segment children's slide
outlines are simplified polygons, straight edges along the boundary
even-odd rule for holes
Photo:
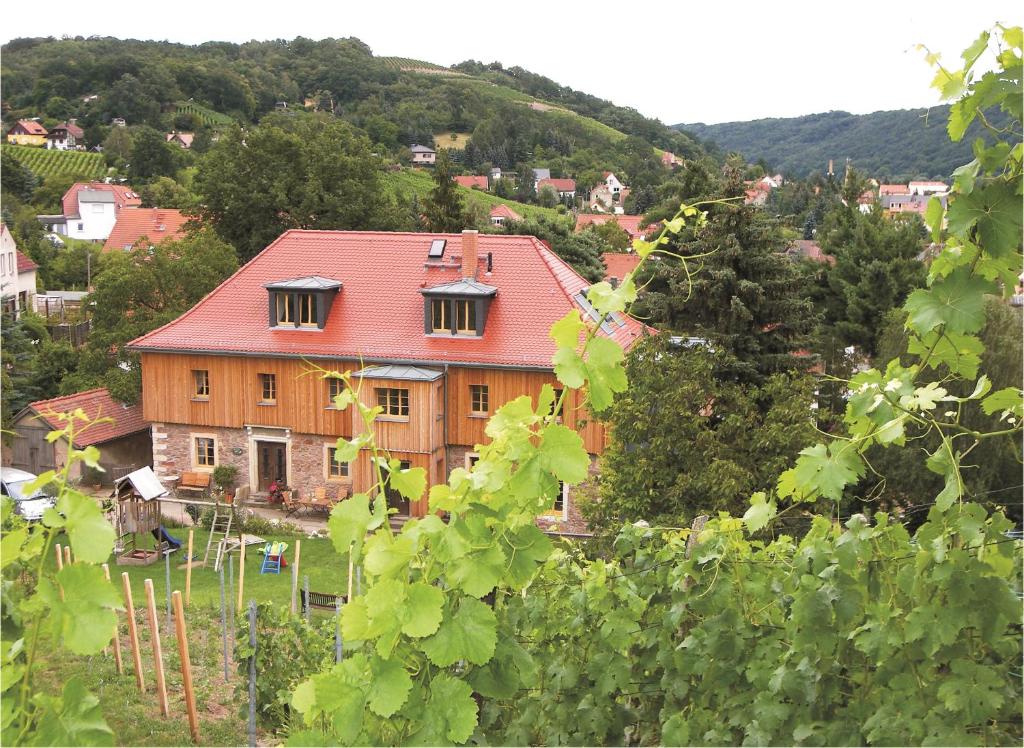
[[[170,550],[179,550],[182,544],[181,541],[168,533],[162,523],[159,528],[152,530],[152,534],[158,541],[165,542],[169,545]]]

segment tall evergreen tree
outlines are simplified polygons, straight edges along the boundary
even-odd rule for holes
[[[446,149],[441,149],[435,165],[433,177],[435,185],[424,203],[424,212],[429,230],[433,232],[451,233],[461,231],[464,227],[464,208],[463,199],[454,180],[454,168]]]

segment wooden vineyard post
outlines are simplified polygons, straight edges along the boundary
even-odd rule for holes
[[[122,577],[129,632],[129,637],[131,645],[137,683],[139,687],[140,691],[145,691],[144,678],[143,678],[141,654],[139,646],[139,642],[129,576],[127,572],[123,572]]]
[[[186,561],[185,596],[185,605],[189,608],[190,602],[190,597],[193,549],[194,529],[189,529],[188,540],[188,547]]]
[[[72,565],[72,554],[70,545],[64,546],[64,563],[69,566]]]
[[[144,584],[154,659],[155,673],[158,699],[163,716],[169,716],[169,707],[162,658],[162,649],[153,583],[151,579],[145,579]]]
[[[353,557],[354,543],[350,545],[348,557],[348,572],[347,601],[352,599],[354,576],[354,568]]]
[[[297,595],[299,575],[301,547],[301,540],[296,540],[296,544],[292,572],[292,583],[290,609],[291,614],[295,614],[297,610]]]
[[[240,558],[238,579],[239,581],[237,596],[236,610],[241,610],[243,605],[245,550],[244,535],[240,541]]]
[[[180,591],[174,591],[172,596],[176,626],[176,632],[181,663],[185,701],[191,735],[194,744],[200,744],[200,735],[192,677],[186,628],[181,595]]]
[[[165,579],[166,601],[166,605],[167,627],[170,628],[172,624],[171,588],[170,569],[170,558],[169,547],[163,551],[165,560]]]
[[[114,653],[116,669],[118,674],[123,674],[123,666],[119,635],[119,624],[115,618],[115,623],[113,631],[113,639],[112,641]],[[108,564],[103,564],[102,566],[106,580],[109,582],[111,580],[109,566]],[[115,611],[115,616],[117,615]]]
[[[55,544],[56,566],[58,572],[62,571],[63,567],[63,562],[62,547],[60,543]]]

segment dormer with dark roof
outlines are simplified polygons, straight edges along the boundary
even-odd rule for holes
[[[313,275],[304,277],[264,284],[268,292],[269,326],[273,328],[296,329],[324,329],[334,298],[344,285],[339,281]]]

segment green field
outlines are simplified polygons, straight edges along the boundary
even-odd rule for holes
[[[8,145],[4,144],[3,150],[14,157],[37,176],[44,179],[50,176],[72,176],[87,179],[98,179],[106,173],[106,164],[102,154],[82,151],[62,151],[26,146]]]
[[[549,220],[570,222],[571,218],[566,215],[559,214],[556,210],[500,198],[492,194],[478,190],[459,188],[468,203],[481,204],[488,212],[495,206],[501,204],[506,205],[523,217],[545,218]],[[400,172],[389,172],[385,174],[384,181],[387,188],[395,196],[403,195],[407,197],[414,192],[421,201],[427,198],[434,185],[431,173],[425,170],[413,169],[404,169]]]

